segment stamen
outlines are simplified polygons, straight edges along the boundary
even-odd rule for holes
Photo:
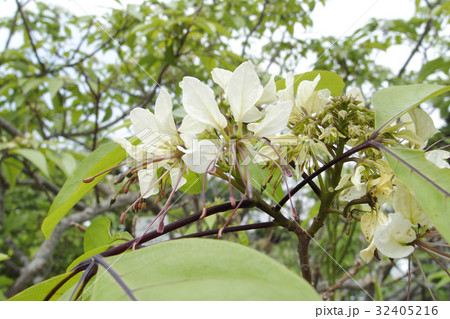
[[[243,196],[236,207],[235,207],[233,211],[227,220],[224,224],[219,230],[218,234],[218,238],[221,239],[222,237],[223,232],[226,227],[227,227],[230,222],[232,218],[239,208],[243,202],[246,197],[246,194],[243,195]]]

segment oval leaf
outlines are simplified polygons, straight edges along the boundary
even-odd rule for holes
[[[165,242],[151,246],[120,256],[109,257],[105,259],[122,282],[138,300],[321,300],[318,294],[306,281],[266,255],[244,246],[225,241],[206,239],[184,239]],[[130,300],[123,288],[113,276],[103,268],[100,268],[95,280],[92,296],[92,300]]]
[[[93,176],[122,162],[126,157],[126,153],[120,145],[114,142],[110,142],[101,146],[83,160],[77,168],[68,178],[54,200],[49,210],[48,215],[44,220],[41,228],[47,240],[49,238],[53,229],[58,223],[82,197],[107,175],[105,174],[99,176],[89,183],[84,183],[83,179]]]
[[[33,164],[47,177],[50,177],[46,159],[45,157],[40,151],[32,149],[15,149],[10,152],[13,154],[19,155],[23,157],[29,161]]]
[[[317,91],[323,89],[329,89],[332,96],[338,96],[341,94],[344,87],[344,83],[341,77],[337,74],[333,72],[327,71],[313,71],[300,74],[294,76],[294,92],[296,93],[299,84],[304,80],[313,81],[319,73],[322,76],[315,90]],[[282,79],[278,81],[277,80],[276,85],[277,91],[286,88],[285,79]]]
[[[372,98],[372,103],[375,113],[375,129],[380,130],[391,123],[417,105],[434,97],[442,94],[450,90],[450,86],[446,86],[431,84],[413,84],[415,85],[396,86],[383,89],[375,93]]]
[[[432,222],[433,224],[449,244],[450,242],[450,169],[444,168],[440,168],[428,160],[424,156],[424,151],[398,148],[390,148],[384,147],[383,152],[388,162],[398,179],[402,182],[416,195],[416,199]]]

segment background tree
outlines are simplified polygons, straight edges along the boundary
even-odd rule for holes
[[[130,111],[138,106],[152,110],[161,87],[172,93],[174,101],[180,101],[181,90],[178,84],[185,75],[193,75],[206,83],[210,78],[210,72],[215,66],[232,70],[245,60],[252,60],[260,72],[276,68],[281,76],[292,70],[309,54],[318,57],[313,68],[337,72],[347,87],[360,86],[368,98],[378,89],[392,85],[422,83],[450,84],[448,78],[450,59],[444,54],[449,48],[449,39],[444,27],[448,22],[448,4],[440,1],[416,1],[416,13],[410,21],[374,19],[351,35],[338,39],[331,37],[311,38],[299,37],[299,30],[308,30],[314,24],[310,17],[316,1],[179,1],[169,2],[147,1],[141,5],[130,5],[120,10],[110,10],[101,21],[95,16],[75,16],[61,8],[51,7],[41,2],[24,2],[17,0],[14,16],[1,19],[0,28],[6,33],[0,58],[0,129],[1,135],[0,208],[1,252],[9,257],[1,263],[0,288],[8,298],[32,284],[60,273],[77,257],[83,254],[83,240],[86,249],[86,227],[93,224],[103,230],[110,226],[101,222],[98,216],[107,216],[111,221],[109,245],[117,244],[135,234],[132,222],[119,223],[120,213],[135,201],[137,188],[131,188],[128,194],[119,195],[111,208],[110,201],[118,189],[113,180],[108,178],[75,205],[70,214],[62,218],[48,239],[43,238],[40,226],[61,186],[86,156],[103,145],[115,134],[123,134]],[[363,265],[354,263],[354,258],[365,244],[355,223],[343,227],[338,215],[328,220],[321,232],[328,232],[310,250],[311,263],[326,266],[313,269],[313,283],[320,292],[334,293],[335,299],[364,298],[361,287],[381,299],[406,299],[397,291],[404,291],[404,281],[392,277],[393,264],[382,262]],[[293,234],[276,228],[251,231],[245,235],[241,232],[229,234],[225,238],[249,245],[267,253],[300,274]],[[411,49],[398,74],[377,63],[376,54],[398,44],[407,44]],[[430,258],[424,265],[428,273],[436,270],[429,280],[438,298],[447,299],[450,292],[447,274]],[[169,220],[175,220],[201,210],[201,198],[194,194],[178,199],[168,214]],[[198,222],[194,227],[179,230],[179,236],[215,229],[223,224],[225,216],[219,216],[207,223]],[[418,268],[414,268],[411,291],[415,299],[430,298]],[[313,191],[303,193],[295,204],[301,214],[312,216],[318,205],[312,203]],[[218,202],[228,195],[228,185],[218,182],[208,189],[207,198],[210,203]],[[346,275],[339,266],[323,255],[322,248],[336,247],[333,257],[358,280],[359,285],[345,280]],[[439,106],[441,116],[449,123],[448,95],[443,95],[431,101],[430,110]],[[149,199],[139,215],[157,215],[162,204]],[[237,225],[250,221],[263,222],[248,209],[233,222]],[[410,70],[411,58],[420,55],[423,61],[420,70]],[[175,118],[181,120],[185,113],[180,109],[174,109]],[[449,135],[448,124],[436,140]]]

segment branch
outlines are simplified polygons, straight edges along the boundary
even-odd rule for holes
[[[420,47],[427,34],[428,34],[431,29],[432,24],[433,20],[430,18],[427,22],[425,28],[416,45],[411,52],[409,56],[400,70],[397,75],[399,79],[403,74],[414,55],[416,54]]]
[[[39,57],[34,41],[31,35],[31,30],[28,24],[24,13],[22,9],[22,5],[20,4],[19,0],[16,0],[16,5],[17,3],[18,10],[23,20],[24,24],[32,49],[41,69],[41,73],[46,73],[46,67]]]
[[[64,232],[71,227],[72,223],[81,223],[95,216],[115,209],[110,207],[110,203],[109,199],[102,202],[97,207],[88,207],[81,212],[73,214],[62,219],[54,229],[49,239],[44,241],[34,256],[30,263],[21,269],[21,274],[10,288],[5,295],[10,297],[25,289],[30,282],[38,275],[41,273],[52,254]],[[129,194],[125,195],[119,195],[114,206],[117,208],[131,204],[136,199],[136,194]]]
[[[350,272],[345,273],[336,283],[320,296],[325,300],[329,299],[334,293],[337,289],[340,289],[346,280],[355,276],[361,268],[361,264],[359,260],[356,260],[356,261],[353,268]]]
[[[243,225],[230,227],[225,228],[222,232],[223,233],[235,232],[248,230],[259,229],[271,228],[279,225],[273,221],[271,222],[264,222],[251,224],[247,225]],[[213,229],[215,230],[210,230],[196,233],[176,238],[177,239],[189,238],[196,237],[203,237],[212,235],[216,235],[221,230],[219,229]]]
[[[269,3],[269,0],[265,0],[267,1],[264,1],[263,7],[261,11],[257,22],[249,32],[244,42],[241,53],[241,57],[243,57],[245,53],[246,48],[248,45],[249,39],[254,32],[259,28],[266,14],[265,13],[266,8]]]
[[[0,117],[0,128],[4,129],[6,131],[13,137],[22,135],[22,132],[14,126],[11,123],[1,116]]]

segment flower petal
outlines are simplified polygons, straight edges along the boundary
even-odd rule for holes
[[[215,99],[213,90],[194,77],[184,77],[182,83],[180,83],[183,93],[182,101],[187,114],[194,120],[219,130],[223,129],[227,124],[226,118],[221,113],[218,107],[218,105]]]
[[[218,151],[216,145],[212,141],[208,140],[203,140],[199,141],[195,138],[192,138],[191,144],[192,148],[188,149],[182,157],[182,159],[189,169],[197,173],[206,173],[206,171],[213,168],[212,162],[216,159]],[[183,137],[186,139],[186,136]]]
[[[147,198],[152,195],[157,194],[159,191],[157,182],[158,178],[155,167],[152,166],[154,165],[148,165],[146,169],[142,169],[138,171],[138,174],[140,189],[141,194],[143,198]]]
[[[256,103],[256,105],[268,104],[271,103],[275,102],[277,98],[276,93],[276,85],[274,80],[275,76],[273,74],[270,79],[266,85],[263,90],[262,96],[260,98]]]
[[[184,177],[180,176],[182,171],[181,167],[174,166],[169,172],[171,180],[171,184],[174,188],[178,181],[178,183],[178,184],[175,190],[177,190],[181,187],[186,183],[186,179]]]
[[[159,126],[159,122],[155,115],[148,110],[139,107],[133,109],[130,113],[130,117],[135,135],[147,135],[142,132],[162,132]],[[145,143],[142,139],[141,141]]]
[[[234,73],[230,71],[225,69],[218,68],[214,68],[211,72],[213,81],[217,84],[223,89],[225,90],[233,74]]]
[[[263,137],[267,137],[281,132],[287,126],[289,118],[293,105],[292,101],[285,101],[274,105],[269,108],[268,109],[264,118],[260,123],[254,123],[248,124],[247,128],[252,131],[253,131],[255,136]]]
[[[159,127],[162,133],[174,136],[178,136],[178,132],[175,124],[172,112],[173,107],[171,98],[169,94],[162,88],[155,103],[155,115],[159,123]]]
[[[234,119],[238,122],[243,122],[246,113],[255,106],[256,103],[260,98],[263,92],[263,88],[261,84],[258,76],[251,61],[247,61],[238,66],[232,75],[228,83],[225,91]]]
[[[445,168],[450,169],[450,166],[447,160],[450,158],[450,152],[442,150],[434,150],[426,152],[425,153],[425,158],[429,161],[430,161],[434,164],[440,168]]]
[[[200,133],[204,131],[207,127],[205,124],[197,122],[188,115],[186,115],[183,119],[180,127],[179,128],[179,132],[183,134],[195,135]]]

